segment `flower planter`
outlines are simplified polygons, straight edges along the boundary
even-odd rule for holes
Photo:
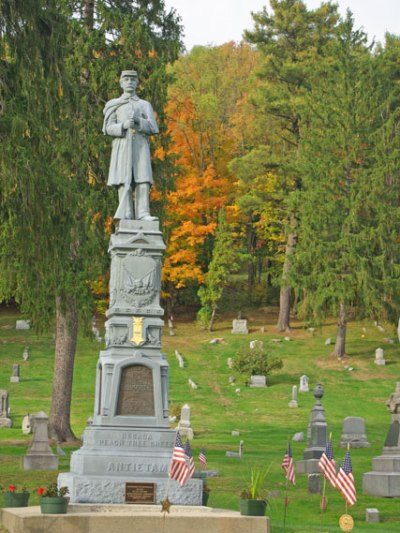
[[[40,500],[41,514],[67,514],[67,508],[69,499],[64,497],[46,497],[42,496]]]
[[[3,495],[5,507],[24,507],[28,506],[28,502],[30,493],[28,492],[7,492],[3,494]]]
[[[264,516],[266,508],[267,502],[264,500],[242,499],[240,501],[240,511],[241,515],[252,516]]]

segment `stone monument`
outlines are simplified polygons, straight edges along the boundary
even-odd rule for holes
[[[342,433],[341,438],[339,446],[342,448],[347,448],[348,443],[351,448],[369,448],[370,444],[367,439],[365,432],[365,423],[364,418],[360,417],[347,417],[343,420]]]
[[[0,389],[0,428],[4,427],[9,428],[13,427],[12,426],[12,421],[9,417],[8,398],[8,391],[4,389]]]
[[[187,403],[182,406],[180,420],[178,426],[179,431],[181,436],[185,436],[186,437],[190,440],[192,440],[194,435],[191,427],[190,420],[190,407]]]
[[[384,350],[381,348],[377,348],[375,352],[375,364],[379,366],[385,366],[386,360],[385,362],[384,355]]]
[[[298,408],[297,395],[297,387],[295,384],[292,388],[292,398],[288,404],[290,408]]]
[[[165,247],[158,220],[149,213],[149,191],[152,180],[150,157],[147,136],[158,131],[151,105],[136,96],[137,76],[136,71],[122,71],[120,83],[124,93],[121,97],[107,103],[104,110],[105,117],[103,131],[114,137],[108,184],[119,188],[119,206],[114,216],[115,232],[111,237],[109,251],[111,256],[110,301],[107,313],[105,347],[100,353],[97,369],[93,423],[85,428],[82,447],[71,455],[70,473],[59,474],[58,485],[69,487],[71,501],[78,503],[159,503],[167,497],[173,504],[202,505],[202,480],[192,478],[182,487],[168,475],[176,434],[170,427],[168,409],[169,365],[161,349],[162,319],[164,312],[160,305],[161,271],[162,258]],[[135,219],[133,219],[132,184],[135,188]]]
[[[303,460],[298,461],[296,464],[296,471],[300,474],[304,473],[311,474],[320,472],[318,465],[319,460],[322,454],[326,449],[328,429],[325,417],[325,411],[321,403],[321,398],[323,397],[324,391],[321,384],[317,384],[313,391],[314,396],[316,401],[314,406],[311,411],[310,422],[307,429],[307,446],[303,455]]]
[[[308,376],[304,375],[303,374],[300,378],[300,385],[299,392],[309,392],[309,380]]]
[[[32,443],[25,456],[22,457],[22,468],[25,470],[58,470],[58,458],[52,451],[49,445],[48,438],[48,417],[42,410],[34,418]]]
[[[389,399],[386,404],[391,414],[392,422],[386,437],[382,455],[373,458],[372,465],[373,470],[363,474],[363,491],[368,494],[376,496],[389,497],[400,497],[400,382],[397,382],[395,392],[391,394]]]
[[[13,383],[18,383],[20,380],[20,369],[19,364],[13,364],[13,372],[11,377],[10,378],[10,382]]]

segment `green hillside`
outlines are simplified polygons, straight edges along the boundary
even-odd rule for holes
[[[300,322],[293,322],[289,340],[285,340],[286,334],[278,334],[274,327],[276,317],[273,309],[264,308],[247,312],[250,330],[248,335],[231,335],[232,315],[218,322],[213,333],[202,331],[190,319],[177,315],[175,319],[175,336],[169,336],[166,328],[162,346],[170,364],[170,390],[171,412],[178,412],[184,403],[191,405],[191,421],[195,436],[191,446],[196,461],[200,447],[205,447],[209,469],[219,470],[220,476],[208,479],[211,493],[208,505],[238,510],[238,499],[252,465],[270,466],[267,484],[270,494],[267,514],[271,517],[273,533],[282,531],[285,482],[280,465],[288,440],[295,432],[306,431],[314,398],[311,392],[298,394],[299,409],[289,409],[292,385],[299,385],[299,378],[303,373],[310,377],[310,390],[320,381],[326,390],[323,400],[329,429],[332,433],[335,457],[340,463],[346,451],[338,448],[343,417],[360,416],[365,418],[367,436],[372,448],[350,450],[359,501],[350,511],[356,522],[355,531],[398,531],[400,527],[399,500],[395,499],[373,498],[361,494],[362,473],[372,470],[372,457],[380,454],[390,422],[390,415],[384,404],[394,390],[398,375],[399,344],[394,330],[386,325],[383,333],[370,321],[349,323],[347,345],[348,357],[342,362],[330,356],[331,346],[324,344],[328,337],[334,340],[336,327],[333,320],[321,330],[310,331]],[[0,484],[26,485],[32,490],[56,477],[56,472],[22,472],[19,467],[20,456],[24,454],[30,439],[21,433],[21,422],[24,415],[42,410],[49,413],[52,385],[53,340],[51,335],[36,336],[32,331],[15,331],[15,321],[18,317],[11,309],[3,308],[0,313],[0,388],[9,390],[11,415],[14,425],[13,429],[0,429]],[[320,496],[308,494],[306,476],[297,476],[297,486],[290,487],[286,532],[339,531],[338,520],[345,509],[343,498],[338,491],[327,488],[328,504],[321,530]],[[232,386],[228,381],[233,372],[227,365],[227,358],[234,357],[239,347],[256,339],[261,340],[284,361],[284,367],[268,378],[268,389],[255,389],[247,387],[244,379],[236,375],[236,381]],[[80,436],[93,409],[95,369],[99,351],[104,345],[93,340],[80,338],[75,368],[72,410],[72,426],[76,435]],[[381,524],[365,524],[365,509],[377,506],[381,515]],[[378,367],[374,364],[374,353],[379,346],[385,350],[386,366]],[[242,459],[224,456],[226,451],[237,451],[240,439],[244,441],[244,455]],[[21,382],[11,384],[12,364],[20,363]],[[305,442],[292,444],[294,460],[302,459]],[[60,458],[60,470],[68,470],[69,456],[74,447],[64,447],[67,456]],[[181,353],[185,361],[185,368],[181,369],[174,354],[176,349]],[[23,362],[22,353],[25,346],[29,346],[30,360]],[[189,377],[199,386],[194,391],[188,383]],[[223,338],[219,344],[209,344],[212,338]],[[32,495],[30,503],[37,504],[37,495]],[[232,436],[232,431],[240,431],[240,436]],[[391,345],[387,339],[396,340]]]

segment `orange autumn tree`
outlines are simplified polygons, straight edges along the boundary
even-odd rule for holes
[[[252,82],[252,76],[257,64],[258,55],[249,45],[228,43],[217,47],[194,47],[190,53],[180,58],[170,69],[175,81],[169,88],[167,112],[168,132],[171,142],[169,155],[175,159],[175,188],[168,195],[165,225],[167,243],[167,254],[163,271],[165,289],[171,306],[179,290],[191,285],[202,284],[211,259],[218,214],[223,207],[234,203],[237,184],[237,177],[228,167],[230,160],[243,152],[243,140],[238,131],[236,110],[249,90]]]

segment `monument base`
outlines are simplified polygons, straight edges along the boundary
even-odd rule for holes
[[[0,524],[10,533],[35,533],[39,531],[45,531],[49,533],[76,533],[77,531],[103,533],[124,533],[128,531],[136,531],[142,533],[152,533],[159,531],[165,533],[205,533],[226,533],[270,533],[269,517],[241,516],[239,512],[205,507],[188,507],[172,506],[169,513],[161,513],[161,506],[149,505],[69,505],[66,515],[42,515],[39,506],[33,507],[0,509]]]
[[[363,474],[363,492],[371,495],[385,497],[400,497],[400,455],[382,455],[374,458],[372,463],[373,471],[369,472]]]
[[[67,486],[69,490],[70,501],[73,503],[92,504],[100,503],[107,504],[126,504],[126,499],[125,492],[127,483],[139,483],[154,484],[154,503],[159,504],[168,497],[172,504],[195,506],[202,506],[202,498],[203,480],[190,478],[182,488],[178,482],[167,477],[145,476],[141,477],[137,476],[122,475],[118,477],[110,476],[78,475],[70,472],[59,474],[58,481],[58,487]]]
[[[321,473],[321,471],[318,465],[319,461],[319,459],[308,459],[306,460],[301,460],[296,462],[296,473],[299,474],[306,474]]]

